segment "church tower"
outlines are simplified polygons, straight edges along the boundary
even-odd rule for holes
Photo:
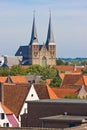
[[[29,44],[29,64],[40,64],[38,63],[39,61],[39,47],[37,35],[36,25],[35,20],[35,14],[34,12],[33,21],[32,30],[30,43]]]
[[[43,66],[49,65],[51,66],[56,65],[56,46],[54,38],[52,26],[51,21],[51,12],[50,14],[48,27],[48,31],[47,36],[46,43],[44,43],[40,45],[39,45],[38,41],[37,32],[35,20],[35,13],[34,11],[33,20],[32,29],[30,41],[29,45],[21,46],[20,46],[15,55],[17,56],[21,56],[23,58],[22,65],[30,65],[37,64]]]
[[[47,37],[46,44],[45,44],[48,49],[49,55],[47,62],[47,64],[52,66],[55,65],[56,65],[56,46],[54,38],[52,26],[51,21],[51,12],[50,14],[49,21],[48,30]]]

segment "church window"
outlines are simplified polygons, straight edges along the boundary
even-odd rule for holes
[[[47,61],[45,55],[42,59],[42,66],[46,66],[47,65]]]

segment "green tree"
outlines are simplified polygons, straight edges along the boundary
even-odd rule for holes
[[[51,87],[60,87],[62,80],[60,78],[56,77],[54,78],[53,79],[50,84]]]
[[[26,71],[28,72],[26,73],[35,74],[41,74],[42,72],[43,71],[41,66],[39,65],[32,65],[28,67]]]
[[[9,68],[5,67],[7,68],[0,68],[0,76],[7,76],[11,73],[10,72]]]
[[[26,75],[27,74],[26,69],[23,68],[19,65],[15,65],[11,67],[13,68],[10,69],[10,75],[15,75],[13,76],[20,75]]]
[[[56,64],[59,65],[64,65],[65,64],[64,61],[59,58],[57,59],[56,60]]]
[[[43,70],[42,75],[42,79],[44,80],[49,79],[53,79],[57,74],[57,70],[54,68],[50,66],[45,66],[47,67],[43,67],[42,70]]]
[[[87,69],[83,69],[82,72],[82,74],[87,74]]]

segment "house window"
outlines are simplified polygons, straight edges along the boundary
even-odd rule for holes
[[[3,127],[9,127],[9,123],[3,123]]]
[[[4,113],[0,113],[0,119],[4,119],[5,117]]]
[[[33,97],[33,94],[31,94],[31,97]]]

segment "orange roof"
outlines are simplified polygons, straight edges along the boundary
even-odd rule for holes
[[[50,99],[54,99],[58,98],[58,95],[57,97],[55,93],[52,89],[52,87],[51,89],[48,85],[47,87]]]
[[[87,75],[83,75],[84,82],[87,87]]]
[[[30,87],[28,83],[19,83],[21,84],[17,83],[19,84],[3,84],[3,86],[2,86],[4,89],[3,88],[4,92],[4,103],[16,116],[17,118],[18,116],[22,106],[29,91]],[[0,95],[2,93],[0,90]]]
[[[74,70],[74,66],[68,65],[57,65],[59,66],[55,66],[53,67],[60,71],[73,71]]]
[[[0,80],[0,82],[4,83],[6,81],[7,77],[2,77],[1,75]]]
[[[28,64],[27,66],[22,66],[22,68],[27,69],[25,68],[29,68]]]
[[[65,73],[60,73],[59,75],[62,80],[64,79],[65,75]]]
[[[80,74],[66,74],[63,81],[62,86],[71,86],[69,85],[76,86],[80,86],[84,85],[84,83],[83,76]]]
[[[50,85],[49,84],[51,83],[51,79],[46,79],[46,84]]]
[[[57,96],[57,97],[62,98],[64,98],[66,96],[70,96],[71,94],[71,96],[79,94],[78,93],[78,89],[74,88],[52,88],[52,89],[55,93]]]
[[[7,114],[12,114],[14,113],[3,104],[0,102],[0,104],[3,109],[6,115]]]
[[[34,84],[34,88],[40,100],[41,99],[50,99],[47,87],[47,85],[38,84]]]
[[[13,83],[27,83],[27,80],[25,76],[10,76],[11,79]]]

